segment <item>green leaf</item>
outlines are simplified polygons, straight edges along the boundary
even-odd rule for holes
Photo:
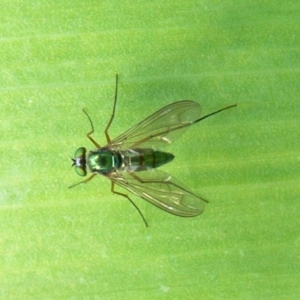
[[[299,1],[169,1],[2,1],[0,18],[0,121],[1,135],[0,158],[1,162],[0,205],[0,299],[267,299],[296,299],[300,297],[299,280],[300,223],[299,152],[300,38]],[[94,149],[86,135],[91,126],[81,109],[86,109],[93,120],[96,132],[93,136],[100,145],[107,143],[103,132],[112,112],[116,73],[120,75],[117,113],[109,134],[113,138],[163,106],[178,100],[190,99],[202,104],[203,115],[231,104],[238,106],[194,125],[176,144],[167,149],[176,156],[174,161],[163,168],[210,202],[201,216],[188,219],[172,216],[133,196],[134,202],[139,206],[150,226],[147,230],[140,216],[128,201],[111,193],[109,180],[98,176],[87,184],[67,189],[81,179],[70,167],[75,150],[82,146]]]

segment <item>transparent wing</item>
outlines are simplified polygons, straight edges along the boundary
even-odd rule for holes
[[[183,100],[171,104],[164,107],[148,117],[125,132],[118,137],[113,139],[109,147],[120,150],[129,148],[144,147],[162,148],[163,146],[171,143],[191,125],[197,120],[199,119],[201,111],[200,106],[198,103],[188,100]]]
[[[207,201],[194,193],[172,176],[157,169],[148,171],[135,173],[123,172],[116,172],[110,175],[110,179],[117,184],[132,193],[144,199],[158,207],[172,214],[184,217],[193,217],[201,214],[204,210],[204,205]]]

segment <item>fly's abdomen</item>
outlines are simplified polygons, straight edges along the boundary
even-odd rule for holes
[[[153,169],[165,164],[173,160],[174,159],[174,155],[170,153],[160,151],[156,151],[152,149],[140,149],[130,149],[126,151],[122,151],[123,160],[124,166],[128,171],[135,172]]]

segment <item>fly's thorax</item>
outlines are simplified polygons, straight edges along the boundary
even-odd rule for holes
[[[112,172],[121,167],[122,163],[122,158],[120,153],[115,151],[112,151],[106,148],[100,148],[102,149],[97,149],[89,152],[87,159],[87,163],[89,167],[91,172],[95,173],[108,174]]]
[[[156,168],[169,162],[174,159],[174,155],[170,153],[159,151],[154,150],[150,148],[137,148],[133,149],[129,149],[125,151],[120,152],[122,156],[123,160],[123,168],[130,172],[135,172],[148,170]]]

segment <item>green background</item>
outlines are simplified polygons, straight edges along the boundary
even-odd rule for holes
[[[300,69],[300,1],[194,1],[190,0],[140,1],[11,1],[3,0],[0,12],[0,123],[1,133],[0,156],[0,299],[245,299],[298,299],[300,295],[299,281],[300,271],[299,171],[300,163],[299,115]],[[139,215],[127,201],[110,193],[110,181],[100,177],[73,189],[67,187],[81,180],[70,166],[70,158],[79,146],[94,147],[85,136],[91,127],[81,109],[86,107],[96,127],[95,139],[102,145],[106,144],[103,132],[112,111],[116,73],[120,73],[117,115],[109,134],[114,137],[161,107],[177,100],[191,99],[201,104],[204,114],[237,103],[237,108],[225,111],[194,126],[178,142],[167,149],[176,155],[175,162],[163,167],[164,171],[171,173],[210,202],[201,216],[189,219],[172,216],[137,198],[132,198],[145,215],[150,227],[146,229]]]

